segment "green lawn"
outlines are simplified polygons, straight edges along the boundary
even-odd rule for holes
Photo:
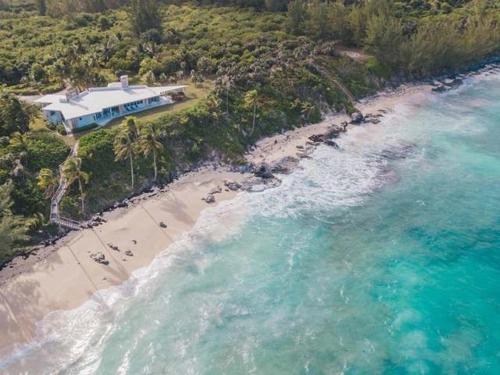
[[[187,85],[185,92],[186,94],[186,100],[181,102],[156,108],[138,113],[132,115],[142,122],[146,122],[153,121],[168,113],[175,113],[190,107],[198,103],[202,99],[206,97],[213,88],[213,82],[209,81],[206,81],[196,87],[195,85],[187,81],[181,81],[175,84],[183,85]],[[124,118],[116,118],[105,126],[113,126],[122,122]]]

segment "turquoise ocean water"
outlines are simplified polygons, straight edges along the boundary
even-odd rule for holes
[[[425,94],[395,108],[380,124],[357,127],[339,140],[340,152],[323,145],[291,175],[284,177],[281,187],[260,193],[244,194],[204,213],[193,232],[123,286],[108,291],[73,312],[53,313],[41,327],[40,339],[0,363],[4,373],[118,374],[500,374],[500,75],[491,74],[469,79],[462,88],[445,94]]]

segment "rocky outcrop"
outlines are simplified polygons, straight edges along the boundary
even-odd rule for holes
[[[361,113],[356,111],[351,114],[351,123],[354,124],[360,124],[363,122],[364,118],[364,117]]]
[[[456,88],[463,84],[463,82],[462,78],[458,77],[454,77],[452,78],[448,78],[441,80],[437,80],[433,82],[433,86],[432,90],[433,92],[437,92],[439,93],[448,91]]]
[[[297,165],[299,161],[297,158],[291,156],[287,156],[279,160],[271,165],[271,173],[288,174],[292,172],[292,171]]]
[[[274,177],[271,170],[270,166],[266,163],[261,163],[256,169],[254,173],[255,176],[258,177],[265,179],[269,179]]]
[[[324,142],[324,144],[332,147],[336,149],[340,149],[339,148],[338,144],[334,141],[329,139]]]
[[[242,182],[242,190],[249,192],[260,192],[272,188],[277,187],[281,184],[281,180],[275,177],[269,178],[251,177]]]

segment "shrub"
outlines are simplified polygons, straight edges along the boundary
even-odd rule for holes
[[[56,125],[56,131],[60,134],[64,136],[67,135],[67,132],[63,124],[61,123]]]

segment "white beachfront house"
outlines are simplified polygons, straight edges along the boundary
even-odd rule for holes
[[[66,94],[56,94],[46,95],[34,101],[41,105],[44,115],[48,121],[54,124],[64,124],[65,129],[69,133],[107,124],[114,119],[126,116],[153,108],[174,103],[172,97],[184,92],[185,86],[173,86],[151,87],[143,85],[128,85],[128,76],[121,76],[120,82],[110,83],[107,87],[91,88],[80,93],[70,92]]]

